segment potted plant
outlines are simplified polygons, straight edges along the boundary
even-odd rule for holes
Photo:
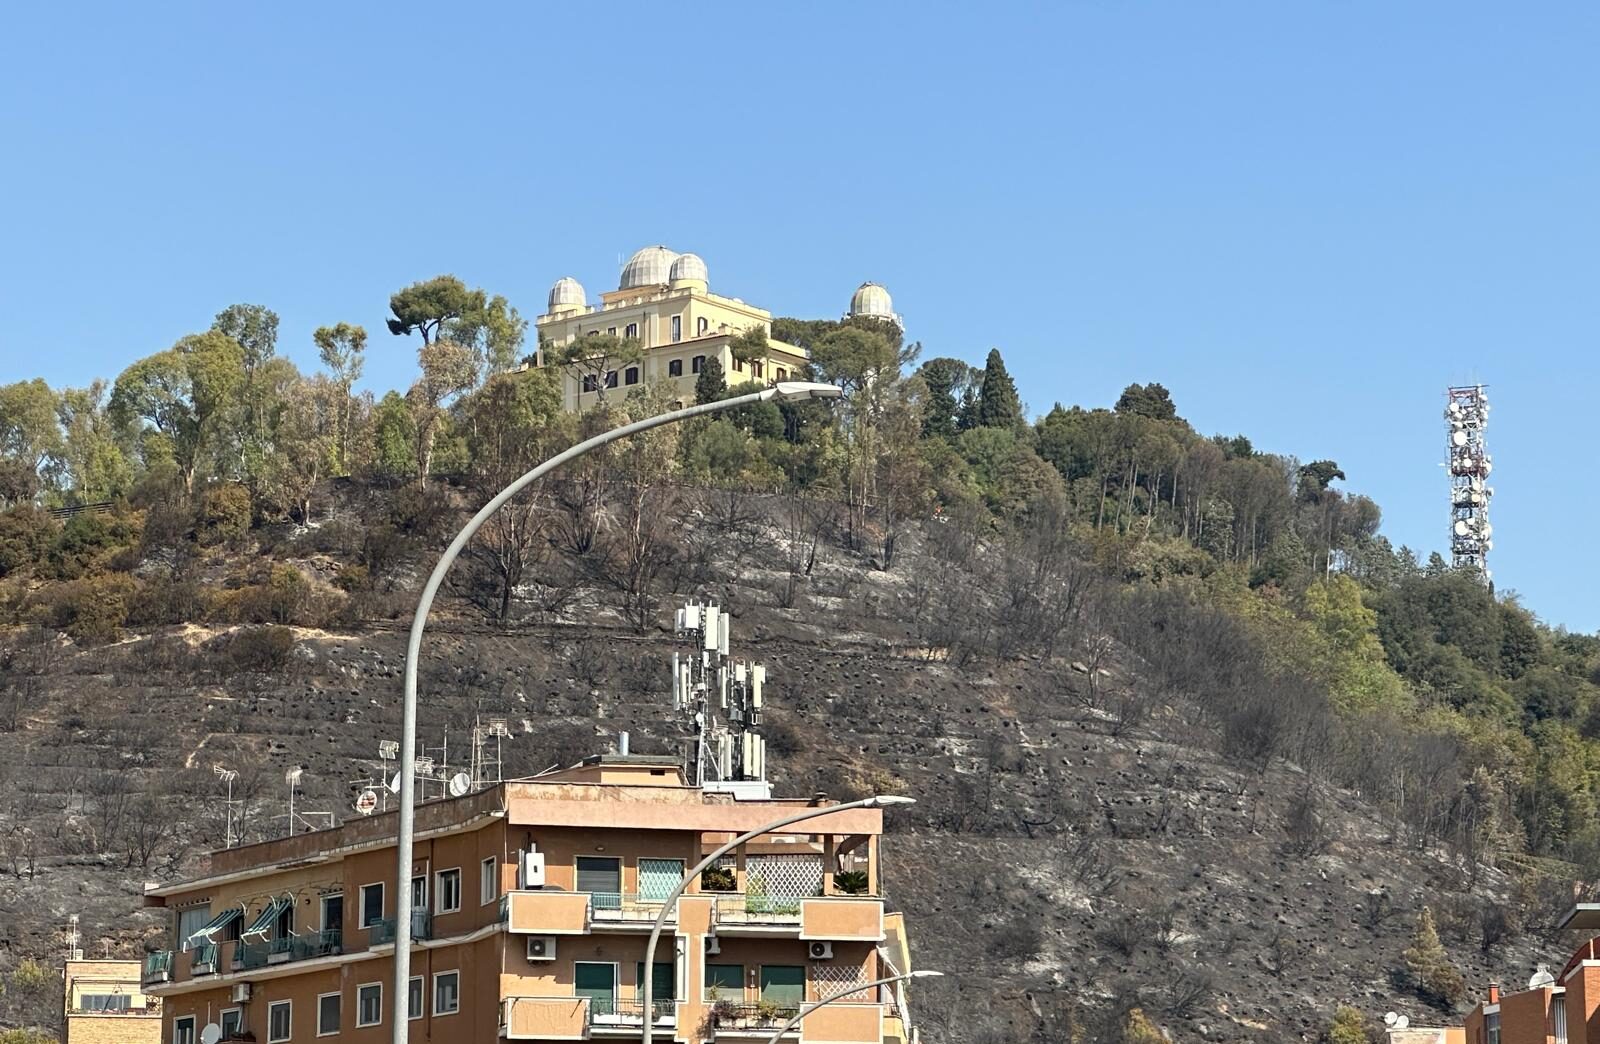
[[[834,876],[834,883],[835,889],[844,894],[857,895],[865,895],[868,889],[869,881],[867,872],[863,870],[838,871]]]
[[[734,892],[737,887],[737,880],[735,872],[731,869],[726,867],[711,867],[702,872],[701,886],[703,890],[715,892]]]

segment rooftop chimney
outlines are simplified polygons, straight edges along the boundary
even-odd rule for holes
[[[630,752],[630,734],[626,730],[619,733],[618,746],[618,753],[622,756],[628,756]]]
[[[1487,1003],[1491,1005],[1499,1004],[1500,1000],[1500,985],[1497,983],[1490,983],[1488,989],[1488,996]]]

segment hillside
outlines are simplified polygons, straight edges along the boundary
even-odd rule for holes
[[[953,590],[950,548],[958,523],[912,523],[889,571],[823,536],[799,584],[764,547],[782,544],[792,499],[744,497],[736,513],[719,494],[687,492],[677,504],[684,524],[718,534],[697,570],[651,603],[649,627],[634,627],[607,585],[582,580],[575,557],[552,557],[543,579],[572,581],[576,594],[556,610],[507,626],[485,623],[468,598],[449,598],[429,636],[423,670],[423,733],[431,745],[449,724],[454,747],[474,712],[507,712],[522,734],[507,746],[508,772],[527,772],[609,747],[625,728],[640,752],[676,749],[665,666],[672,645],[660,625],[673,595],[707,592],[735,611],[738,644],[771,667],[773,768],[781,791],[849,796],[883,788],[917,796],[919,805],[891,817],[889,895],[910,917],[918,962],[951,973],[918,993],[928,1041],[1068,1041],[1073,1023],[1094,1039],[1116,1039],[1121,1012],[1137,1004],[1179,1040],[1315,1040],[1337,1004],[1410,1011],[1419,1023],[1444,1017],[1395,980],[1422,905],[1439,915],[1450,954],[1472,984],[1524,979],[1534,960],[1562,958],[1560,942],[1518,933],[1517,923],[1540,924],[1571,895],[1556,884],[1540,893],[1498,869],[1471,870],[1381,809],[1285,757],[1287,742],[1254,759],[1229,746],[1208,712],[1114,620],[1121,593],[1099,585],[1051,652],[1024,634],[1006,654],[948,643],[930,623]],[[129,625],[107,645],[48,632],[12,631],[7,677],[27,697],[14,728],[0,733],[4,785],[0,967],[58,951],[54,931],[76,912],[87,934],[131,955],[154,943],[164,924],[138,907],[141,882],[170,876],[221,836],[222,790],[212,766],[239,768],[251,837],[282,831],[284,767],[308,767],[301,809],[349,811],[350,780],[377,770],[374,741],[396,731],[403,620],[313,626],[235,624]],[[196,569],[202,588],[292,567],[318,598],[356,557],[338,536],[387,497],[346,484],[318,492],[337,505],[317,529],[273,529],[206,551]],[[428,556],[420,549],[397,567],[385,604],[400,612]],[[961,625],[970,633],[1004,606],[969,604]],[[1508,914],[1512,928],[1485,946],[1487,912]],[[995,541],[972,534],[976,555]]]

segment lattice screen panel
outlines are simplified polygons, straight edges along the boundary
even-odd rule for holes
[[[815,997],[828,998],[854,985],[862,984],[868,981],[862,967],[824,962],[812,962],[810,968]],[[851,994],[845,1001],[853,1003],[872,1003],[875,999],[870,990]]]
[[[815,855],[795,854],[751,855],[747,860],[747,877],[761,880],[766,896],[776,899],[797,899],[817,896],[822,894],[823,860]]]

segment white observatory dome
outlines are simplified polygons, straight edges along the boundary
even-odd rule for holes
[[[564,310],[581,309],[586,307],[586,296],[583,286],[571,277],[565,275],[553,285],[549,293],[548,302],[548,311],[552,314]]]
[[[1536,966],[1536,971],[1530,979],[1528,985],[1529,989],[1539,989],[1554,986],[1556,981],[1555,977],[1550,972],[1546,964],[1541,963]]]
[[[680,255],[663,245],[644,247],[632,255],[623,267],[618,289],[626,289],[669,283],[672,266]]]
[[[684,282],[697,282],[703,286],[708,282],[707,266],[699,256],[693,253],[685,253],[678,256],[670,267],[669,280],[674,285]]]
[[[852,317],[869,317],[896,320],[890,295],[884,287],[872,282],[864,282],[853,294],[848,315]]]

